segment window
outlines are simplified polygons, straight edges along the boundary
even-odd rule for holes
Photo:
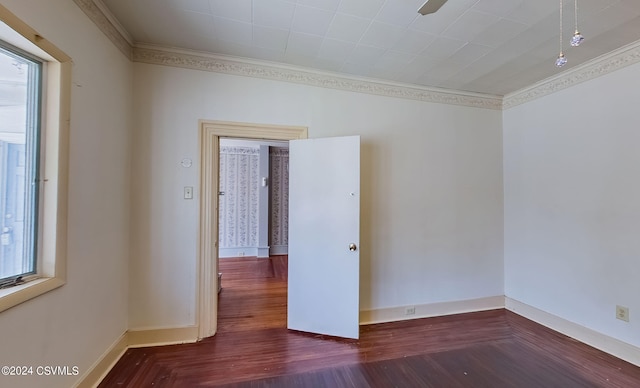
[[[42,79],[42,61],[5,42],[0,40],[0,288],[20,284],[29,276],[38,275],[37,242],[39,198],[40,122]]]
[[[71,81],[71,59],[54,45],[0,4],[0,312],[65,285],[67,225],[68,138],[70,119]]]

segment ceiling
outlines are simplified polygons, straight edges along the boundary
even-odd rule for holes
[[[585,40],[579,47],[570,47],[569,41],[575,29],[574,0],[564,0],[563,35],[564,52],[569,64],[559,70],[554,64],[560,50],[559,31],[560,0],[449,0],[437,13],[423,16],[416,12],[425,0],[101,0],[129,34],[134,44],[151,44],[282,63],[338,73],[415,85],[489,94],[501,96],[528,86],[640,39],[640,0],[578,0],[578,23]]]

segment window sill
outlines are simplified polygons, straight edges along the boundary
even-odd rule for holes
[[[8,309],[19,304],[55,289],[66,283],[62,279],[53,277],[48,278],[39,278],[20,285],[4,289],[0,289],[0,312]]]

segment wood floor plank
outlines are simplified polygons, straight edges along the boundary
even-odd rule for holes
[[[286,255],[268,259],[246,258],[221,259],[222,289],[219,295],[219,319],[218,332],[214,337],[192,344],[133,349],[128,350],[101,383],[100,387],[381,387],[399,386],[446,387],[640,387],[640,368],[583,344],[503,309],[475,313],[363,326],[359,341],[291,331],[286,330]]]

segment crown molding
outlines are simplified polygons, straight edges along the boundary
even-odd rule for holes
[[[369,80],[283,65],[212,55],[204,53],[158,47],[150,48],[135,43],[126,30],[111,13],[101,0],[73,0],[78,6],[128,59],[138,62],[185,68],[296,83],[319,87],[414,100],[498,110],[502,109],[502,96],[456,91],[399,84],[375,80]]]
[[[356,78],[289,66],[214,55],[203,53],[157,47],[152,48],[140,46],[136,46],[133,51],[133,61],[137,62],[198,70],[294,83],[339,90],[422,101],[498,110],[502,109],[502,98],[498,96],[441,90],[433,88],[425,88]]]
[[[111,41],[128,59],[132,59],[133,42],[130,36],[113,15],[108,10],[101,0],[73,0],[76,4],[89,18]]]
[[[111,11],[105,4],[103,0],[93,0],[94,4],[99,8],[104,15],[111,23],[116,29],[119,34],[127,41],[128,45],[132,48],[135,44],[132,36]]]
[[[116,46],[125,56],[135,62],[154,64],[288,82],[332,89],[414,100],[498,110],[505,110],[534,100],[615,71],[630,65],[640,62],[640,41],[635,42],[527,87],[504,96],[500,96],[410,85],[348,76],[285,65],[223,56],[200,52],[137,44],[109,11],[101,0],[73,0],[78,6]]]
[[[503,99],[503,109],[505,110],[548,95],[581,83],[610,73],[630,65],[640,62],[640,41],[637,41],[584,63],[557,75],[546,79],[521,90],[505,95]]]

